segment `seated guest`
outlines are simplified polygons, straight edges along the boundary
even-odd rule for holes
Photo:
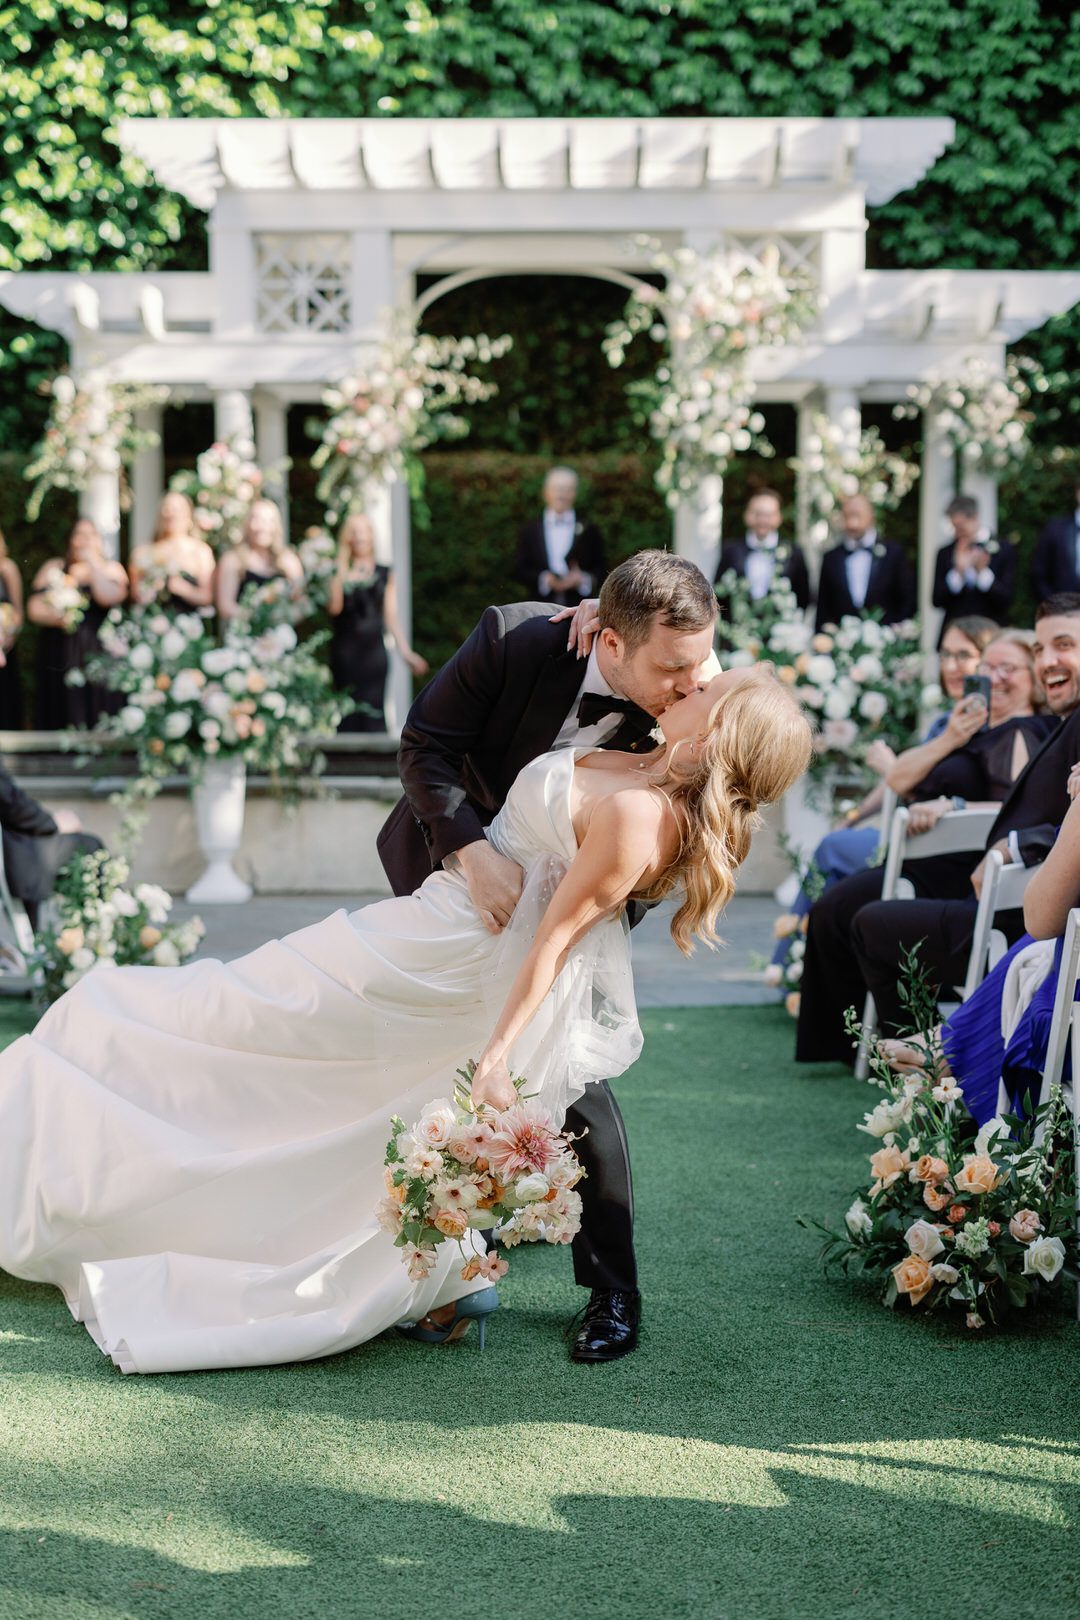
[[[0,530],[0,648],[6,661],[0,668],[0,730],[22,729],[23,717],[21,685],[17,659],[16,642],[23,625],[24,612],[22,578],[18,567],[10,555],[3,534]]]
[[[525,524],[520,533],[514,573],[531,597],[565,606],[576,606],[584,599],[598,594],[605,572],[604,545],[599,531],[593,523],[581,520],[576,510],[578,476],[568,467],[554,467],[546,476],[543,488],[544,510],[540,517]]]
[[[780,536],[781,502],[777,491],[763,488],[750,497],[744,512],[744,538],[724,540],[716,575],[717,584],[728,569],[747,581],[751,598],[756,601],[767,595],[778,567],[783,577],[790,581],[799,609],[805,609],[811,601],[811,591],[806,561],[800,548],[791,541],[782,541]],[[724,603],[721,598],[720,617],[726,616]]]
[[[101,840],[82,831],[80,820],[71,810],[61,809],[51,813],[19,788],[9,773],[0,764],[0,827],[2,831],[4,868],[10,893],[23,902],[32,926],[36,927],[39,905],[52,894],[57,874],[77,854],[101,848]],[[0,669],[6,656],[0,648]]]
[[[1080,591],[1080,477],[1074,488],[1075,510],[1050,519],[1039,536],[1032,559],[1031,575],[1035,600],[1040,601],[1056,593]]]
[[[823,557],[818,590],[816,629],[838,624],[845,615],[858,617],[869,610],[880,609],[884,624],[893,624],[912,618],[916,607],[915,581],[909,564],[899,543],[881,540],[875,527],[873,510],[865,495],[854,495],[844,500],[841,506],[842,541]]]
[[[64,557],[47,560],[36,573],[27,599],[27,618],[41,627],[38,639],[34,699],[35,727],[46,730],[94,726],[103,715],[116,712],[123,702],[121,695],[92,682],[68,683],[69,671],[79,677],[89,659],[100,651],[99,632],[109,610],[127,599],[128,578],[121,564],[104,556],[102,537],[92,520],[81,518],[72,527]]]
[[[952,500],[945,512],[953,528],[954,539],[939,550],[935,570],[932,605],[943,610],[945,626],[957,617],[972,614],[985,614],[1003,623],[1007,621],[1015,589],[1016,554],[1009,541],[995,538],[979,525],[978,504],[972,497],[961,495]]]
[[[842,1027],[845,1009],[861,1006],[866,989],[873,993],[883,1031],[905,1022],[897,988],[901,959],[913,945],[920,944],[920,956],[937,983],[948,986],[961,982],[966,971],[984,858],[976,852],[909,860],[902,867],[918,898],[881,902],[881,868],[857,873],[834,885],[810,911],[796,1052],[798,1061],[852,1061],[851,1045]],[[1000,847],[1006,859],[1035,865],[1049,850],[1069,805],[1067,782],[1071,768],[1080,758],[1080,594],[1066,593],[1041,604],[1036,621],[1035,672],[1057,725],[1012,785],[992,828],[985,848]]]
[[[283,592],[296,601],[303,592],[304,572],[298,553],[287,545],[280,511],[273,501],[262,498],[253,502],[247,516],[239,543],[225,552],[219,560],[214,578],[214,596],[218,615],[225,620],[233,618],[240,612],[245,596],[249,600],[255,592],[275,582],[281,582]]]
[[[133,599],[140,604],[154,603],[172,612],[197,612],[212,605],[215,558],[212,548],[196,529],[192,504],[187,496],[177,491],[168,491],[159,504],[154,532],[149,544],[136,547],[132,552],[129,569]]]
[[[360,707],[341,721],[340,732],[386,732],[384,707],[388,664],[385,636],[388,632],[401,656],[416,677],[428,673],[428,662],[412,649],[400,623],[397,607],[396,585],[391,567],[377,563],[373,528],[370,519],[360,512],[349,515],[341,527],[336,569],[330,587],[327,609],[333,626],[329,660],[335,686],[350,695]]]

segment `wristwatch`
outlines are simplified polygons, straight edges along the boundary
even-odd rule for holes
[[[961,811],[967,809],[967,800],[963,796],[957,795],[952,795],[952,810]]]

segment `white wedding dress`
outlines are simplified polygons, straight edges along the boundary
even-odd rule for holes
[[[230,963],[204,959],[181,968],[95,968],[47,1012],[34,1031],[0,1054],[0,1267],[22,1278],[55,1284],[98,1344],[124,1372],[144,1373],[287,1362],[340,1352],[485,1283],[463,1284],[459,1247],[445,1242],[430,1278],[415,1285],[372,1211],[383,1194],[382,1163],[392,1114],[413,1122],[429,1099],[450,1094],[456,1067],[483,1047],[544,906],[576,848],[570,810],[575,750],[544,754],[523,771],[487,836],[526,869],[526,887],[511,928],[496,938],[481,925],[460,872],[437,871],[412,895],[333,915]],[[624,920],[600,923],[579,945],[513,1053],[514,1067],[559,1115],[589,1081],[621,1073],[640,1051]]]

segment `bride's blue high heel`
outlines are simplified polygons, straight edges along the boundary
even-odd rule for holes
[[[478,1322],[480,1350],[485,1348],[486,1320],[499,1306],[498,1290],[493,1286],[469,1294],[455,1302],[454,1316],[440,1327],[424,1327],[419,1322],[407,1325],[399,1325],[397,1331],[403,1336],[423,1342],[437,1344],[453,1342],[464,1336],[474,1319]]]

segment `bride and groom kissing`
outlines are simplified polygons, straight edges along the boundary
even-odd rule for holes
[[[124,1372],[146,1372],[304,1360],[350,1348],[396,1325],[427,1341],[446,1339],[495,1301],[464,1285],[445,1244],[427,1278],[411,1280],[372,1214],[382,1192],[382,1155],[391,1114],[415,1118],[464,1060],[476,1057],[473,1101],[502,1109],[515,1100],[510,1064],[572,1129],[587,1176],[573,1271],[590,1296],[570,1353],[575,1361],[611,1361],[636,1345],[640,1308],[633,1243],[633,1198],[625,1129],[609,1083],[641,1049],[629,982],[627,914],[678,890],[672,938],[686,952],[695,936],[711,944],[762,805],[780,798],[810,759],[810,729],[796,702],[767,669],[719,673],[712,650],[716,604],[710,584],[689,560],[654,550],[631,557],[604,581],[592,650],[543,603],[487,609],[471,636],[415,702],[403,732],[399,763],[404,793],[378,844],[396,898],[335,915],[233,962],[90,973],[0,1058],[0,1267],[62,1288],[70,1309]],[[532,876],[543,866],[559,877],[542,906]],[[614,981],[624,986],[617,1018],[602,1004]]]

